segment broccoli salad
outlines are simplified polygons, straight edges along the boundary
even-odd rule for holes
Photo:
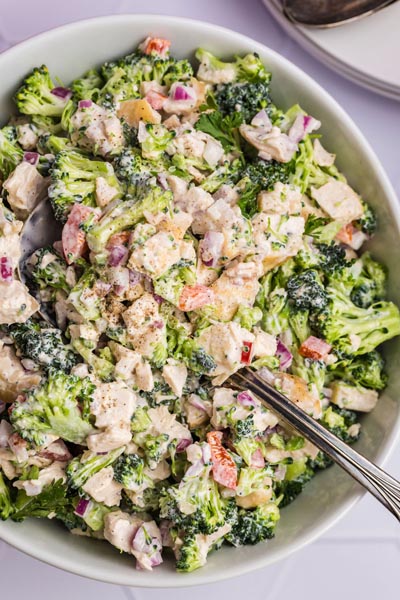
[[[0,131],[0,325],[0,518],[21,521],[30,516],[60,521],[74,534],[101,539],[136,559],[136,568],[150,570],[175,555],[177,571],[189,572],[204,565],[210,552],[224,545],[253,545],[273,536],[282,510],[329,461],[314,445],[300,436],[249,392],[231,388],[228,377],[245,365],[259,371],[265,379],[348,444],[360,436],[359,415],[373,410],[387,381],[379,346],[400,332],[399,308],[385,299],[386,269],[362,248],[376,228],[375,215],[335,166],[335,156],[321,144],[320,122],[297,105],[287,109],[274,105],[270,92],[271,75],[255,53],[224,62],[200,48],[193,63],[171,57],[169,40],[148,37],[133,53],[94,68],[65,87],[42,66],[32,70],[14,96],[18,113]],[[37,249],[28,260],[29,291],[17,277],[22,224],[39,202],[47,198],[62,229],[62,238],[51,246]],[[53,324],[43,320],[41,306],[55,318]]]

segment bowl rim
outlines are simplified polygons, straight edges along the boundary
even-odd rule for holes
[[[308,86],[313,87],[326,107],[337,115],[349,130],[353,139],[362,144],[366,155],[375,165],[375,172],[383,189],[398,229],[400,232],[400,208],[395,191],[377,155],[359,128],[345,110],[317,81],[288,59],[268,46],[232,29],[209,22],[185,17],[146,13],[123,13],[116,15],[108,15],[76,20],[64,25],[52,28],[31,36],[0,53],[0,69],[4,58],[8,59],[14,54],[28,50],[31,44],[55,37],[59,34],[73,29],[89,27],[108,22],[114,25],[125,23],[127,19],[145,23],[149,26],[149,21],[167,25],[177,24],[202,27],[205,33],[209,32],[236,37],[237,42],[251,43],[255,51],[265,52],[284,65],[289,75],[296,74],[302,78]],[[267,551],[262,557],[256,557],[251,564],[245,563],[241,566],[235,566],[235,573],[218,572],[206,573],[200,569],[188,575],[176,577],[173,581],[163,581],[163,577],[155,578],[151,585],[139,579],[133,583],[126,578],[121,579],[113,576],[111,569],[107,574],[95,567],[89,567],[53,554],[44,547],[35,552],[32,548],[32,543],[11,531],[3,531],[0,523],[0,539],[28,556],[65,571],[94,580],[112,584],[143,588],[180,588],[209,584],[241,576],[270,565],[290,555],[316,540],[345,516],[350,510],[367,492],[358,486],[341,505],[328,517],[311,531],[303,534],[289,546],[277,550],[272,557]],[[397,425],[385,440],[377,454],[376,464],[382,466],[388,460],[400,438],[400,419]]]

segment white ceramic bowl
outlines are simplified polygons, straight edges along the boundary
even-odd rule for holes
[[[296,102],[323,123],[324,145],[338,155],[338,164],[351,183],[377,211],[381,229],[370,247],[378,258],[386,262],[390,270],[390,297],[400,304],[400,279],[397,268],[400,263],[399,236],[400,215],[395,194],[375,154],[350,118],[326,92],[303,72],[270,49],[237,33],[209,24],[183,19],[150,15],[123,15],[77,22],[37,36],[0,55],[0,120],[5,121],[13,108],[10,98],[19,82],[32,67],[46,63],[52,73],[67,82],[94,65],[129,52],[148,34],[172,39],[172,52],[179,57],[192,56],[197,46],[203,46],[223,57],[229,57],[234,54],[256,51],[273,74],[273,99],[285,109]],[[136,572],[133,558],[119,553],[106,543],[70,535],[61,525],[45,520],[30,520],[22,524],[0,522],[0,538],[36,558],[74,573],[111,583],[141,587],[175,587],[202,584],[239,575],[275,562],[315,539],[341,518],[362,495],[362,491],[336,466],[315,477],[298,499],[283,511],[275,539],[255,546],[236,549],[227,547],[212,555],[205,567],[191,574],[176,574],[171,561],[150,572]],[[375,411],[363,420],[363,434],[357,448],[380,465],[388,457],[394,445],[400,426],[399,406],[396,393],[400,390],[399,374],[396,368],[400,359],[400,344],[396,340],[386,347],[390,377],[390,383]]]

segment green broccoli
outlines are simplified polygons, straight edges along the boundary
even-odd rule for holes
[[[35,251],[30,258],[28,264],[29,275],[36,285],[42,290],[49,288],[56,290],[62,290],[69,293],[72,287],[67,283],[67,270],[68,266],[64,259],[56,252],[52,246],[46,246]]]
[[[16,93],[15,98],[16,103],[19,110],[22,114],[37,115],[44,117],[61,117],[62,114],[71,94],[64,88],[56,87],[51,78],[47,67],[43,64],[41,67],[35,68],[25,79],[22,85]]]
[[[190,81],[194,74],[192,65],[190,63],[187,59],[182,59],[171,63],[166,72],[163,76],[162,81],[165,85],[170,86],[176,82],[181,82]],[[171,57],[169,60],[171,61]]]
[[[290,183],[299,187],[302,193],[308,193],[311,197],[311,186],[319,187],[328,182],[331,177],[346,182],[345,178],[337,169],[334,165],[327,167],[321,167],[315,162],[313,145],[310,136],[306,136],[299,144],[299,149],[291,163],[291,170]],[[339,223],[339,228],[342,226]]]
[[[272,190],[276,182],[288,183],[290,175],[291,166],[290,163],[280,163],[274,160],[266,161],[256,159],[252,162],[247,163],[241,174],[241,179],[238,184],[238,188],[240,197],[238,203],[244,216],[250,218],[258,212],[257,195],[262,190]]]
[[[302,272],[298,275],[294,275],[288,279],[286,288],[289,300],[295,310],[311,310],[313,311],[322,309],[327,306],[328,300],[319,275],[317,271],[310,269]]]
[[[143,159],[140,153],[136,152],[130,148],[125,148],[114,160],[114,164],[115,172],[121,183],[124,191],[124,195],[126,199],[135,198],[139,197],[147,190],[149,186],[154,186],[156,182],[155,178],[159,170],[159,164],[152,163]]]
[[[184,533],[183,538],[179,537],[180,542],[177,554],[176,570],[179,572],[191,572],[203,566],[206,562],[208,554],[213,550],[220,548],[223,542],[223,536],[219,536],[219,534],[208,536],[189,530]],[[180,531],[179,535],[183,535]]]
[[[239,323],[242,327],[250,331],[261,321],[263,315],[262,310],[258,307],[248,307],[241,305],[237,311],[233,319],[234,321]]]
[[[118,482],[123,485],[124,488],[132,491],[141,491],[147,488],[155,486],[153,480],[144,472],[145,462],[143,458],[136,454],[125,455],[125,454],[119,457],[113,466],[114,472],[114,479]]]
[[[253,117],[262,109],[267,109],[271,102],[269,80],[246,83],[228,83],[220,87],[215,94],[215,98],[219,109],[224,116],[238,111],[242,116],[244,122],[250,122]]]
[[[119,184],[111,164],[107,162],[98,160],[92,160],[75,151],[67,150],[61,150],[57,155],[50,172],[52,182],[49,188],[48,194],[53,208],[56,219],[63,222],[67,219],[69,211],[75,203],[81,203],[91,206],[96,206],[96,179],[100,177],[104,178],[107,184],[115,189],[115,197],[119,196],[121,191]]]
[[[271,74],[267,72],[259,56],[255,53],[248,54],[243,57],[236,56],[234,62],[224,62],[216,57],[210,52],[200,47],[196,52],[196,58],[200,63],[197,74],[198,78],[207,82],[212,83],[223,81],[226,83],[233,82],[262,82],[260,81],[270,82]]]
[[[314,238],[315,241],[321,243],[330,244],[342,227],[342,224],[338,221],[331,220],[328,218],[315,216],[312,213],[307,219],[305,226],[305,234]]]
[[[54,513],[57,518],[59,514],[64,514],[70,506],[70,500],[67,496],[67,488],[61,479],[57,481],[45,486],[41,492],[37,495],[32,496],[28,496],[24,490],[19,490],[16,497],[14,505],[14,511],[11,517],[14,521],[20,522],[29,517],[40,518],[45,518]]]
[[[159,296],[178,307],[180,296],[185,285],[192,285],[196,283],[196,273],[194,261],[181,259],[178,263],[174,265],[163,275],[154,281],[154,292]]]
[[[306,484],[311,480],[314,475],[314,471],[307,463],[306,459],[295,461],[295,462],[286,466],[286,472],[285,479],[277,484],[275,492],[278,498],[278,502],[281,509],[291,503],[303,490]]]
[[[387,375],[384,370],[385,363],[382,356],[375,350],[360,356],[352,357],[343,356],[329,367],[329,371],[335,378],[343,380],[353,385],[379,390],[383,390],[386,386],[387,382]]]
[[[66,470],[68,487],[72,490],[79,490],[86,482],[91,477],[103,469],[113,464],[124,451],[124,447],[123,447],[112,450],[105,454],[96,454],[88,451],[81,455],[72,459],[67,466]]]
[[[164,191],[156,187],[149,189],[147,194],[141,200],[132,199],[118,202],[102,219],[91,228],[87,235],[87,241],[91,250],[95,252],[99,252],[103,251],[108,239],[114,234],[131,228],[141,220],[146,212],[153,213],[162,211],[168,208],[172,200],[172,193],[169,191]]]
[[[22,160],[24,152],[17,142],[17,136],[15,127],[7,126],[0,129],[0,178],[4,181]]]
[[[372,208],[363,201],[364,211],[362,217],[355,222],[356,227],[360,229],[364,233],[369,236],[371,236],[375,233],[377,226],[377,218]]]
[[[66,345],[62,338],[62,332],[55,328],[50,327],[47,323],[42,322],[38,323],[30,319],[24,323],[16,323],[9,326],[8,331],[18,351],[21,356],[32,360],[46,371],[50,369],[55,369],[69,373],[74,365],[78,363],[77,356],[73,351],[70,345]]]
[[[26,440],[40,446],[45,442],[47,434],[52,434],[74,443],[82,443],[93,430],[89,420],[83,416],[81,406],[86,407],[91,401],[95,387],[88,378],[82,379],[76,376],[66,374],[60,371],[50,369],[46,378],[35,388],[26,392],[23,401],[14,403],[10,410],[10,421],[18,433]]]
[[[94,352],[95,348],[95,344],[87,340],[80,338],[73,339],[71,344],[73,348],[91,368],[97,377],[106,382],[111,380],[114,370],[114,364],[107,358],[103,356],[99,356]]]
[[[233,525],[231,531],[224,537],[228,542],[234,546],[250,545],[254,545],[260,542],[273,537],[276,526],[280,517],[279,508],[275,503],[271,502],[260,505],[254,509],[249,510],[243,509],[239,509],[237,513],[237,520]]]
[[[171,485],[163,489],[160,498],[160,517],[172,521],[176,528],[185,530],[190,529],[196,533],[211,534],[224,524],[229,513],[229,502],[221,497],[217,484],[210,476],[208,467],[204,467],[203,472],[195,476],[189,476],[185,475],[179,484]],[[188,508],[190,506],[190,515]]]
[[[75,99],[80,100],[87,100],[91,99],[96,102],[99,92],[103,85],[103,80],[99,72],[95,69],[91,69],[85,73],[82,77],[74,80],[71,84],[71,89],[73,92]]]
[[[100,318],[103,303],[101,298],[94,289],[99,279],[93,267],[89,267],[84,272],[78,281],[72,289],[68,297],[68,302],[72,304],[76,311],[86,320],[96,320]]]
[[[383,299],[386,294],[386,289],[387,271],[384,266],[372,259],[370,253],[366,252],[361,256],[360,260],[362,267],[360,274],[356,278],[354,287],[351,293],[351,300],[358,306],[362,308],[367,308],[375,302]]]
[[[352,443],[358,440],[359,435],[359,431],[349,433],[349,428],[356,424],[357,424],[357,415],[354,411],[343,409],[330,405],[324,412],[320,420],[322,425],[323,425],[343,441],[347,443]]]
[[[12,514],[14,509],[12,500],[11,499],[10,489],[8,484],[5,480],[0,469],[0,519],[5,520],[9,518]]]
[[[153,124],[149,123],[145,125],[146,133],[145,139],[140,143],[143,157],[148,160],[155,161],[159,160],[165,152],[168,146],[176,135],[175,130],[169,130],[161,124]]]

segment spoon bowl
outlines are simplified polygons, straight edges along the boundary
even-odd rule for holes
[[[34,251],[45,246],[48,246],[61,239],[62,226],[54,217],[53,211],[49,201],[46,197],[34,209],[25,222],[21,234],[21,256],[18,267],[18,273],[21,280],[40,303],[40,307],[39,314],[52,325],[56,325],[54,317],[46,308],[45,304],[38,297],[37,291],[32,284],[32,280],[27,267],[27,262]]]
[[[397,0],[314,0],[310,3],[303,0],[284,0],[283,4],[284,8],[284,12],[289,19],[294,22],[303,25],[322,28],[333,27],[368,16],[388,6]]]

